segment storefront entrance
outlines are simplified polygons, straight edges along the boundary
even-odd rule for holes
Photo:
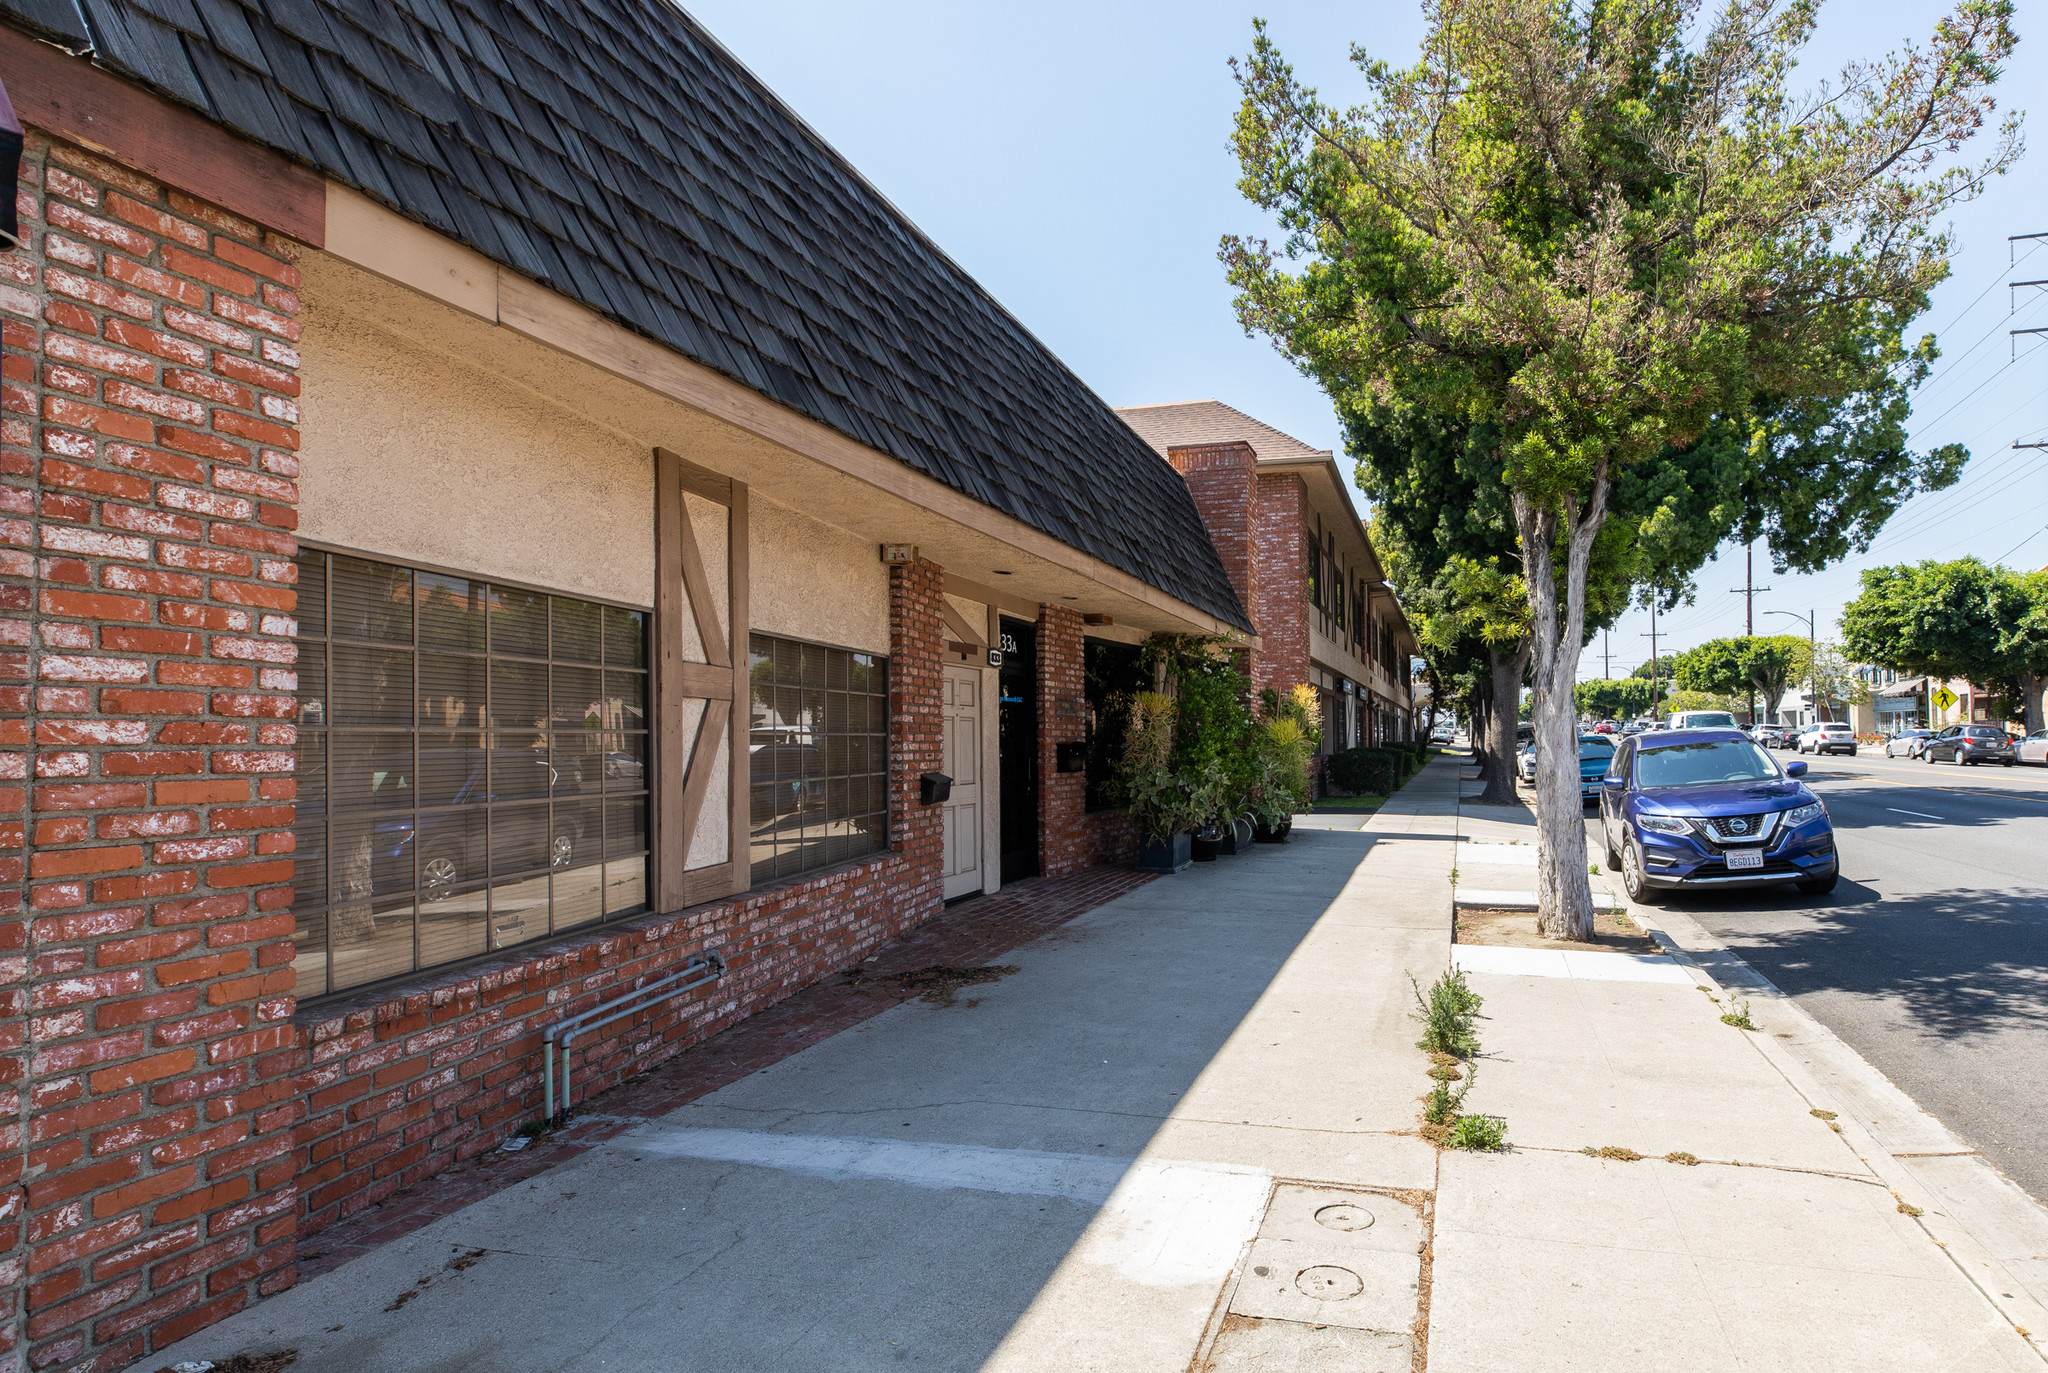
[[[1000,758],[1001,842],[1000,879],[1005,884],[1035,875],[1039,872],[1038,735],[1034,624],[1005,617],[1000,622],[1000,645],[1004,656],[1000,672],[999,754]]]

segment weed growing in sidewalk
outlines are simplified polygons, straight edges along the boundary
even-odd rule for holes
[[[1912,1217],[1918,1217],[1924,1214],[1923,1209],[1900,1198],[1898,1193],[1894,1190],[1893,1195],[1897,1204],[1896,1208],[1899,1213]]]
[[[1604,1146],[1597,1149],[1591,1146],[1585,1146],[1579,1151],[1587,1156],[1610,1160],[1628,1162],[1641,1161],[1645,1156],[1634,1150],[1623,1146]]]
[[[1684,1166],[1697,1166],[1700,1162],[1698,1157],[1686,1151],[1674,1151],[1664,1156],[1665,1161]]]
[[[1826,1123],[1831,1130],[1838,1134],[1842,1133],[1842,1128],[1837,1122],[1837,1116],[1835,1112],[1818,1108],[1810,1109],[1810,1114]]]
[[[1416,1047],[1462,1059],[1470,1059],[1479,1049],[1474,1026],[1483,1000],[1469,985],[1462,970],[1452,969],[1440,976],[1425,995],[1416,979],[1409,975],[1418,1009],[1410,1015],[1424,1026],[1424,1035]]]
[[[1745,999],[1733,1003],[1733,1009],[1719,1016],[1722,1023],[1747,1031],[1754,1031],[1758,1028],[1751,1020],[1749,1012],[1749,1001]]]
[[[1506,1124],[1503,1118],[1486,1115],[1464,1115],[1457,1118],[1444,1139],[1444,1147],[1479,1152],[1503,1152],[1507,1147]]]
[[[1459,1066],[1459,1060],[1455,1055],[1441,1052],[1432,1052],[1429,1056],[1433,1065],[1429,1070],[1429,1076],[1440,1082],[1458,1081],[1464,1076]]]

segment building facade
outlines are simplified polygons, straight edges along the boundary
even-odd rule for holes
[[[293,1282],[297,1242],[539,1119],[543,1027],[712,954],[717,982],[597,1034],[577,1051],[577,1102],[865,955],[953,898],[1115,857],[1128,836],[1085,795],[1086,658],[1160,632],[1253,633],[1182,478],[704,32],[665,5],[383,5],[373,29],[346,5],[0,4],[0,74],[28,132],[16,193],[23,239],[0,285],[0,627],[0,842],[7,845],[0,953],[0,1223],[9,1238],[0,1352],[34,1369],[115,1369]]]
[[[1260,638],[1250,671],[1255,688],[1285,691],[1297,683],[1311,683],[1323,707],[1321,755],[1413,737],[1417,722],[1411,659],[1420,649],[1394,595],[1331,452],[1313,448],[1218,401],[1121,408],[1117,412],[1184,476],[1241,601],[1250,610]]]

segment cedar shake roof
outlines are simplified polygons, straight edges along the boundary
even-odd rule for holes
[[[1251,445],[1259,459],[1329,459],[1333,455],[1327,450],[1318,450],[1217,400],[1118,408],[1116,413],[1162,457],[1170,448],[1245,441]]]
[[[1183,483],[1088,387],[683,11],[656,0],[3,0],[0,16],[144,84],[779,402],[1230,624],[1251,629]]]

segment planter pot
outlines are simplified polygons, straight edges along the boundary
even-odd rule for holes
[[[1280,844],[1288,843],[1288,836],[1292,827],[1292,819],[1290,818],[1277,827],[1271,828],[1261,825],[1255,827],[1253,838],[1255,843]]]
[[[1194,862],[1214,862],[1218,856],[1226,831],[1222,826],[1204,826],[1192,836],[1191,857]]]
[[[1235,855],[1248,849],[1253,841],[1253,826],[1250,820],[1241,818],[1225,828],[1218,845],[1218,853],[1224,855]]]
[[[1179,872],[1191,864],[1191,836],[1186,833],[1179,833],[1164,841],[1140,840],[1138,870],[1142,872],[1170,874]]]

